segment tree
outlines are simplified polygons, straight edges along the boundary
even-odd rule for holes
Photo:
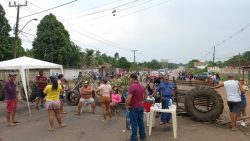
[[[13,57],[13,45],[15,41],[15,38],[9,36],[9,32],[11,31],[11,28],[9,24],[8,25],[8,21],[5,17],[5,12],[3,8],[0,3],[0,61],[5,60],[12,59]],[[24,48],[22,47],[22,43],[20,38],[18,38],[17,41],[17,57],[24,56],[26,54]]]
[[[116,52],[114,55],[115,60],[117,61],[119,58],[119,53]]]
[[[66,30],[61,22],[59,22],[53,14],[48,14],[50,15],[47,15],[42,19],[37,27],[37,34],[36,32],[37,37],[35,39],[33,43],[33,48],[34,56],[35,58],[48,61],[64,65],[69,66],[74,62],[74,64],[76,64],[75,60],[71,60],[76,57],[72,56],[72,54],[76,54],[79,49],[78,47],[70,42],[70,39],[68,31]],[[77,60],[79,59],[78,57]]]
[[[148,64],[150,65],[149,68],[154,69],[160,69],[161,67],[161,63],[155,59],[154,59]]]
[[[80,57],[81,53],[80,55],[80,47],[75,44],[74,44],[72,41],[70,45],[71,51],[70,57],[69,55],[66,59],[68,58],[69,59],[67,67],[68,65],[68,67],[71,66],[82,66],[82,65]]]
[[[194,63],[196,62],[200,62],[200,61],[196,59],[192,59],[194,60],[189,61],[187,65],[188,68],[194,68]]]
[[[130,68],[131,64],[130,61],[129,63],[125,57],[121,57],[117,62],[117,67],[122,68],[128,70]]]
[[[94,56],[94,52],[96,52],[92,49],[85,49],[85,52],[83,54],[83,62],[84,60],[83,64],[88,67],[93,67],[95,63]]]
[[[26,55],[29,57],[34,58],[34,56],[33,49],[26,49]]]
[[[11,30],[11,28],[9,24],[8,25],[8,21],[5,17],[5,11],[0,3],[0,58],[1,62],[3,60],[7,60],[13,58],[13,51],[12,44],[10,44],[10,40],[9,33]]]
[[[94,55],[94,57],[96,61],[97,65],[100,65],[104,63],[104,61],[101,55],[101,52],[98,50],[97,50]]]

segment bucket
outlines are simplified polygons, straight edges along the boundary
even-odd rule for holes
[[[152,103],[148,102],[144,102],[144,106],[145,112],[150,112],[150,109],[152,105]]]

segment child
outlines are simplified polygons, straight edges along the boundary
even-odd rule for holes
[[[130,115],[129,117],[130,112],[128,108],[126,108],[125,117],[126,115],[126,128],[129,130],[131,130],[130,119]],[[125,100],[128,96],[128,92],[127,91],[124,95]]]
[[[245,92],[249,90],[249,88],[244,84],[244,80],[242,79],[241,79],[239,81],[242,86],[243,90],[243,92],[241,92],[241,113],[243,117],[246,116],[246,106],[247,104],[246,99]],[[241,120],[241,125],[244,126],[246,126],[245,120],[243,120],[242,122]]]
[[[113,89],[114,93],[112,95],[112,100],[111,98],[112,102],[110,104],[111,111],[117,111],[117,107],[118,105],[121,101],[121,95],[119,93],[118,87],[117,86],[113,86]]]

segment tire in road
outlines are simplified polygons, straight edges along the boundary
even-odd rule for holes
[[[70,90],[72,91],[68,91],[66,94],[65,99],[66,103],[70,104],[68,105],[73,105],[73,106],[78,104],[80,97],[80,96],[79,92],[75,90]]]
[[[219,118],[219,117],[222,113],[224,108],[223,101],[221,97],[216,90],[204,86],[200,86],[195,88],[194,88],[187,93],[185,97],[185,109],[191,116],[194,120],[203,122],[214,121]],[[196,107],[202,106],[200,105],[207,107],[205,106],[210,105],[209,108],[201,110],[198,108]]]

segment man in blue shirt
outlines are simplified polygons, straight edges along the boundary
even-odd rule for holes
[[[172,82],[169,81],[169,77],[168,76],[164,76],[166,77],[163,77],[163,80],[159,85],[155,91],[154,94],[155,95],[157,91],[160,92],[162,101],[162,109],[166,109],[167,107],[167,110],[170,103],[173,99],[173,97],[175,93],[176,85]],[[171,114],[169,113],[162,113],[161,116],[161,120],[160,124],[163,125],[161,124],[169,123],[169,121],[171,118]]]

